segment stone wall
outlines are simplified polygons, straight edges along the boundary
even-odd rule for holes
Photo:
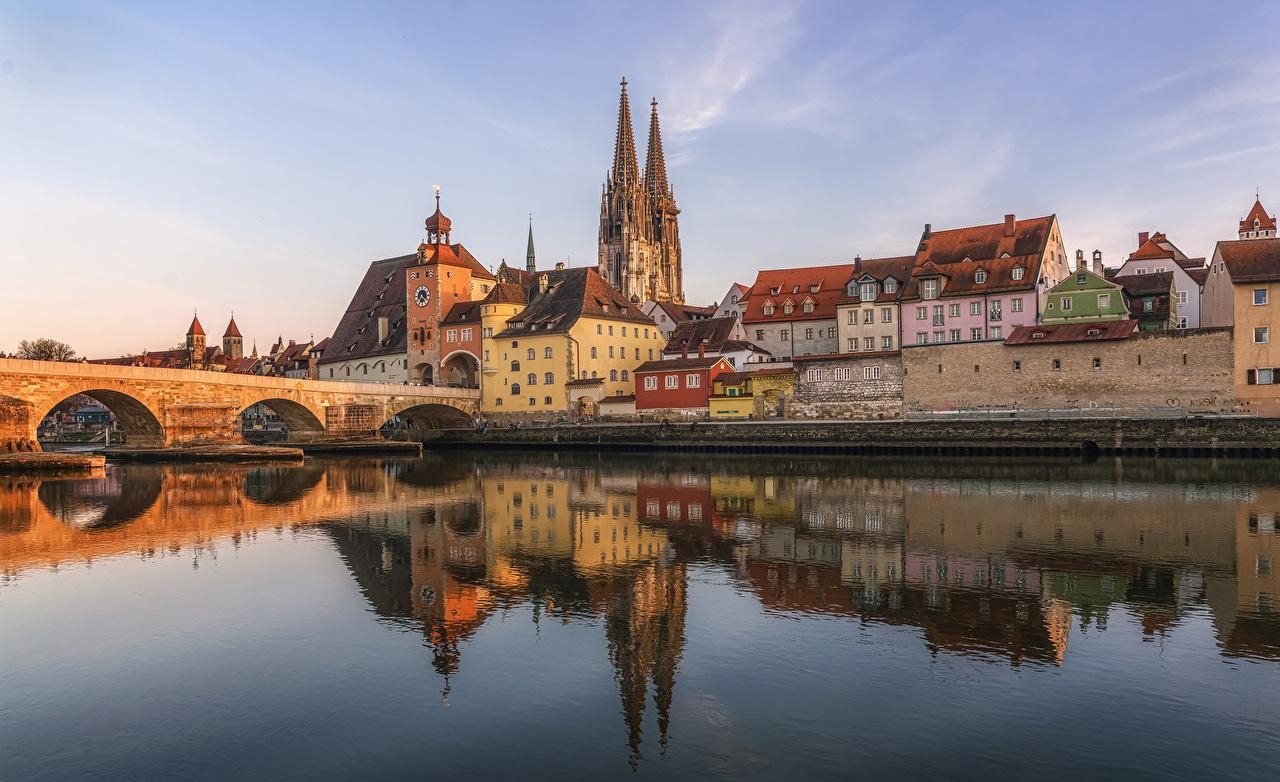
[[[40,450],[38,444],[32,435],[39,422],[34,420],[35,413],[31,403],[9,397],[0,396],[0,453],[10,453]]]
[[[850,354],[819,359],[795,359],[796,385],[787,417],[798,418],[840,418],[861,420],[899,418],[903,410],[903,391],[902,358],[898,353],[869,355]]]
[[[1198,411],[1231,412],[1236,406],[1232,374],[1232,334],[1230,328],[1140,333],[1126,340],[1008,346],[1000,342],[908,347],[902,351],[905,405],[908,411],[971,409],[1117,408],[1131,410],[1158,407],[1180,407]]]

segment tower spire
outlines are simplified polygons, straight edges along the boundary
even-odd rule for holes
[[[626,87],[627,83],[625,77],[621,81],[621,89],[612,177],[617,185],[628,185],[639,182],[639,172],[634,140],[633,126]]]
[[[651,199],[662,199],[669,196],[670,190],[665,165],[665,159],[662,144],[656,97],[651,102],[651,120],[649,132],[644,178],[645,187]]]
[[[527,244],[526,263],[526,271],[533,274],[536,270],[536,266],[534,243],[532,231],[531,213],[530,212]]]

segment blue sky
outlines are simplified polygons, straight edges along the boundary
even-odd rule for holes
[[[523,258],[527,215],[532,211],[540,262],[594,263],[600,187],[612,154],[619,77],[627,75],[643,150],[649,97],[658,97],[671,178],[680,204],[687,296],[700,303],[721,295],[732,279],[750,283],[755,270],[909,252],[926,222],[938,228],[999,221],[1004,214],[1059,214],[1068,247],[1103,251],[1108,264],[1119,264],[1141,230],[1162,230],[1192,256],[1233,235],[1258,186],[1270,211],[1280,208],[1280,3],[864,3],[840,2],[556,3],[57,3],[0,1],[0,351],[32,336],[55,336],[92,357],[167,347],[179,341],[195,307],[210,334],[219,335],[231,310],[250,341],[329,334],[369,261],[415,250],[438,182],[455,234],[485,265]]]

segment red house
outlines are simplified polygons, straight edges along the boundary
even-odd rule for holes
[[[694,410],[707,408],[714,378],[723,373],[735,371],[733,367],[725,357],[706,357],[698,356],[649,361],[639,366],[633,373],[636,391],[636,411],[663,409]]]

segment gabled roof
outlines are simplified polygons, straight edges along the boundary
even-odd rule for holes
[[[654,301],[655,305],[665,313],[672,322],[677,324],[692,321],[710,319],[715,313],[715,306],[703,307],[685,304],[680,304],[668,301]]]
[[[568,331],[581,316],[648,325],[655,325],[639,308],[601,278],[594,267],[580,267],[554,271],[537,273],[535,282],[526,292],[529,303],[525,309],[507,321],[507,328],[498,335],[504,337],[533,333]],[[544,276],[548,283],[546,291],[540,291],[541,280]]]
[[[524,286],[513,282],[500,281],[494,286],[481,304],[516,304],[523,305],[527,303],[526,291]],[[525,272],[521,271],[522,275],[533,277]]]
[[[1035,289],[1041,272],[1040,266],[1056,221],[1055,215],[1019,220],[1010,215],[1006,222],[931,232],[922,237],[915,256],[915,268],[902,299],[919,299],[919,277],[937,274],[948,278],[941,292],[943,298],[956,296]],[[979,269],[987,273],[986,282],[977,283],[974,276]],[[1022,278],[1015,280],[1012,273],[1015,266],[1023,269]]]
[[[854,270],[854,263],[758,271],[756,282],[748,289],[743,302],[743,323],[755,323],[776,321],[783,322],[806,320],[831,319],[836,316],[835,305],[844,292],[844,287]],[[789,296],[802,297],[807,295],[814,300],[814,312],[805,313],[802,306],[797,305],[791,314],[785,314],[782,309],[783,298]],[[772,298],[776,309],[771,317],[763,314],[764,302]],[[769,292],[778,288],[779,294],[775,297]],[[811,289],[815,284],[820,287],[815,294]]]
[[[498,268],[497,279],[501,282],[509,282],[526,288],[533,283],[535,274],[531,274],[527,270],[508,265],[503,259]]]
[[[1146,296],[1162,294],[1167,294],[1173,286],[1174,280],[1174,273],[1169,271],[1143,274],[1133,274],[1119,275],[1112,278],[1112,282],[1121,285],[1130,296]]]
[[[235,321],[234,316],[232,316],[223,335],[224,338],[241,338],[242,336]]]
[[[466,268],[474,278],[492,281],[496,281],[496,277],[490,272],[461,244],[439,244],[423,243],[419,248],[419,255],[422,259],[423,264],[438,264],[452,266],[459,268]]]
[[[1240,230],[1245,231],[1250,231],[1254,230],[1253,225],[1255,218],[1259,223],[1259,230],[1275,230],[1277,227],[1277,222],[1275,216],[1268,216],[1259,199],[1255,199],[1255,203],[1246,217],[1240,221]]]
[[[1280,280],[1280,238],[1221,241],[1216,246],[1215,259],[1219,259],[1225,264],[1233,283],[1267,282]]]
[[[1148,239],[1139,248],[1129,255],[1129,260],[1146,260],[1173,259],[1175,256],[1173,250],[1165,248],[1155,238],[1163,236],[1158,233],[1154,236]]]
[[[905,289],[912,270],[914,255],[879,259],[856,259],[854,271],[848,281],[837,302],[838,304],[861,303],[860,291],[856,290],[851,296],[847,289],[848,282],[861,283],[866,277],[878,282],[876,302],[892,302],[900,299]],[[891,294],[884,293],[883,282],[891,277],[898,283],[896,291]]]
[[[720,317],[684,322],[677,325],[664,349],[664,353],[679,353],[686,349],[691,353],[696,353],[700,344],[708,352],[720,353],[733,334],[738,324],[737,318],[729,317]]]
[[[722,362],[728,365],[728,360],[722,357],[695,357],[677,358],[649,361],[642,364],[634,370],[633,374],[651,373],[675,370],[700,369],[709,369]]]
[[[1196,268],[1189,268],[1185,269],[1186,272],[1196,284],[1201,286],[1205,285],[1207,279],[1208,269],[1204,266]]]
[[[468,302],[459,302],[454,304],[441,322],[442,325],[469,323],[480,323],[480,308],[483,301],[470,301]]]
[[[1022,345],[1048,343],[1084,342],[1119,340],[1125,339],[1132,335],[1139,325],[1137,320],[1128,319],[1116,321],[1108,321],[1054,325],[1016,326],[1004,341],[1005,345]]]
[[[418,265],[418,256],[412,254],[373,262],[368,268],[333,333],[331,346],[322,359],[326,362],[338,361],[404,352],[407,344],[407,330],[403,326],[406,310],[406,268]],[[377,324],[379,317],[387,317],[391,326],[387,341],[379,343]]]

